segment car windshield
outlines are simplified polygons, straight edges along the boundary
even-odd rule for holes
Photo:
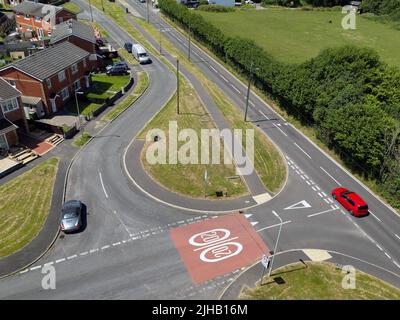
[[[142,57],[147,57],[147,53],[141,53],[137,56]]]
[[[361,205],[363,206],[359,206],[359,210],[368,210],[368,206],[366,205]]]
[[[354,193],[351,191],[346,191],[340,194],[345,195],[346,195]]]
[[[69,212],[65,212],[63,216],[64,219],[76,218],[77,216],[77,212],[75,211],[67,211]]]

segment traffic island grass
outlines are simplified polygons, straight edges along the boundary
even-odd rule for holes
[[[54,184],[58,168],[59,158],[51,158],[35,167],[31,170],[0,186],[0,257],[6,257],[18,251],[28,244],[35,238],[42,228],[46,220],[49,213],[53,191]]]
[[[188,196],[195,198],[203,198],[206,190],[207,198],[216,198],[216,191],[221,191],[230,198],[241,196],[248,193],[247,187],[240,177],[233,178],[236,174],[235,165],[223,164],[223,143],[221,140],[221,150],[220,154],[221,164],[182,164],[178,162],[177,164],[158,164],[152,165],[147,162],[146,157],[146,152],[148,148],[153,142],[151,141],[146,143],[142,151],[141,160],[144,168],[151,177],[169,190]],[[149,130],[156,128],[164,131],[167,137],[165,142],[168,147],[168,130],[170,121],[177,121],[178,131],[189,128],[195,131],[200,140],[200,130],[217,128],[211,117],[207,114],[205,109],[193,88],[188,84],[186,80],[181,78],[180,81],[180,114],[177,116],[176,109],[177,99],[175,94],[166,105],[139,134],[138,139],[144,140]],[[208,182],[205,190],[205,183],[204,180],[205,170],[207,170],[208,176]],[[178,150],[185,142],[178,142]],[[200,150],[198,160],[200,161]]]
[[[73,144],[75,145],[73,146],[79,147],[79,148],[85,145],[92,137],[89,133],[85,132],[84,132],[75,139]]]
[[[344,289],[342,286],[342,281],[347,274],[331,263],[325,263],[307,262],[306,264],[298,263],[275,270],[270,278],[264,277],[263,285],[252,289],[247,288],[243,290],[239,298],[245,300],[385,300],[400,300],[400,290],[381,280],[357,270],[356,275],[355,289]]]
[[[299,9],[269,7],[265,10],[238,10],[234,12],[220,13],[197,11],[207,20],[216,26],[227,36],[237,36],[253,40],[277,59],[283,62],[294,63],[300,63],[318,55],[321,50],[333,46],[353,45],[369,47],[377,51],[384,61],[391,65],[400,66],[400,42],[392,39],[400,39],[400,30],[391,24],[378,22],[364,15],[356,15],[356,30],[346,30],[342,28],[342,19],[346,16],[339,10],[317,10],[307,11]]]
[[[137,72],[137,83],[133,90],[116,106],[105,115],[101,120],[109,121],[115,118],[136,101],[143,93],[147,89],[149,85],[149,78],[147,72],[143,71]]]

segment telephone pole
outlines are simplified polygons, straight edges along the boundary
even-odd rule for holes
[[[244,120],[245,122],[247,121],[247,117],[249,102],[250,91],[252,79],[253,77],[253,68],[254,64],[255,63],[251,62],[250,67],[250,72],[248,84],[246,99],[246,103],[245,114]],[[254,69],[256,70],[256,71],[260,69],[258,68]]]

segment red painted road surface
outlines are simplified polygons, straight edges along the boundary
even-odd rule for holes
[[[216,277],[233,271],[239,268],[247,266],[261,259],[264,254],[269,255],[269,250],[261,238],[247,219],[242,214],[231,214],[173,229],[169,232],[180,255],[194,283],[199,284]]]

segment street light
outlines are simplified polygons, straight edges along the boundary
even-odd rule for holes
[[[246,102],[245,115],[244,119],[245,123],[247,121],[247,117],[249,101],[250,91],[251,83],[253,75],[253,68],[254,64],[252,61],[250,67],[250,72],[248,85],[246,98]],[[254,71],[258,71],[259,69],[260,68],[255,68]]]
[[[75,89],[75,95],[76,105],[78,116],[79,126],[79,130],[81,127],[80,114],[80,110],[79,106],[78,99],[77,95],[80,94],[78,95],[83,95],[84,93],[80,91],[76,91]],[[82,133],[83,135],[83,130]]]
[[[91,17],[91,22],[93,23],[94,22],[93,17],[92,10],[91,1],[89,0],[89,4]]]
[[[277,239],[273,253],[271,264],[268,274],[268,278],[270,276],[272,271],[274,260],[277,250],[277,248],[281,232],[282,226],[283,226],[283,222],[279,215],[274,211],[271,212],[280,220],[280,226]]]

